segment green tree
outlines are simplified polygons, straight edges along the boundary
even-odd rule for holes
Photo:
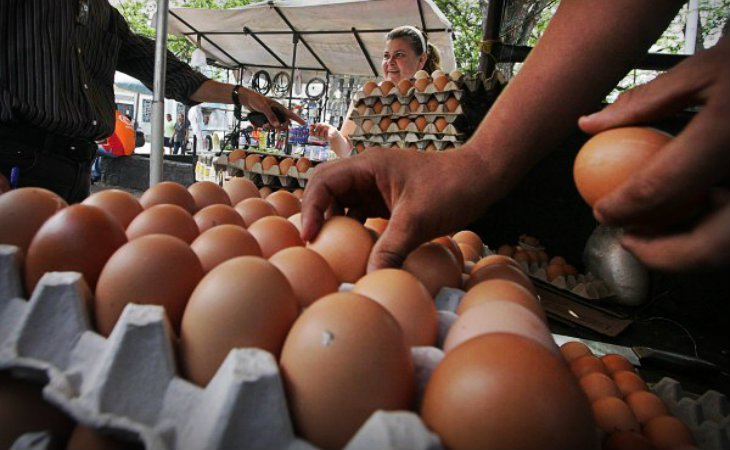
[[[434,0],[439,9],[447,16],[453,27],[454,45],[455,58],[457,63],[457,67],[463,72],[468,73],[475,73],[478,67],[480,53],[479,48],[479,44],[482,38],[482,23],[483,17],[480,9],[479,0]]]

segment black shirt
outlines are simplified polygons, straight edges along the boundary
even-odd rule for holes
[[[99,140],[111,135],[115,125],[113,84],[115,69],[131,75],[151,89],[153,84],[155,42],[149,39],[133,34],[120,13],[105,0],[0,0],[0,123],[20,122],[32,125],[53,133],[82,139]],[[168,50],[165,96],[189,104],[195,104],[188,98],[207,78],[180,61]]]

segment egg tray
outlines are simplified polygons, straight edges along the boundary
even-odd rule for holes
[[[228,161],[226,156],[220,156],[217,161],[216,164],[226,167],[226,170],[230,170],[234,172],[242,171],[243,176],[255,182],[260,180],[262,185],[270,185],[275,184],[273,180],[278,180],[281,186],[286,187],[291,187],[295,185],[304,188],[315,167],[310,167],[306,172],[299,172],[293,164],[286,173],[282,173],[278,165],[273,166],[267,170],[263,170],[263,165],[259,162],[255,163],[250,169],[246,168],[245,161],[243,159],[232,162]],[[229,172],[230,176],[234,174]]]
[[[394,119],[405,117],[415,117],[419,115],[435,114],[442,115],[461,115],[463,110],[460,104],[452,111],[447,110],[444,103],[439,103],[435,110],[430,111],[427,104],[419,103],[415,110],[411,110],[409,104],[403,104],[398,111],[394,111],[390,105],[384,105],[381,111],[377,112],[372,108],[366,108],[361,114],[357,109],[353,109],[351,119],[357,123],[358,120],[371,119],[386,117],[390,117]]]
[[[91,295],[81,275],[75,272],[51,272],[44,275],[29,300],[22,299],[21,260],[17,247],[0,244],[0,370],[10,371],[15,376],[43,383],[43,397],[82,424],[124,440],[141,441],[147,450],[198,449],[316,449],[311,444],[295,436],[289,416],[277,362],[269,352],[252,348],[236,349],[231,351],[209,384],[204,389],[177,376],[171,330],[162,308],[154,305],[127,305],[109,337],[105,338],[92,330],[86,304]],[[393,449],[442,450],[438,437],[428,430],[416,414],[408,411],[378,412],[373,414],[346,446],[348,450]],[[412,353],[420,393],[444,352],[434,347],[413,347]],[[38,443],[51,441],[31,432],[17,439],[15,449],[41,448]]]
[[[380,101],[383,105],[388,105],[397,100],[402,103],[408,103],[411,99],[415,98],[421,103],[426,103],[431,97],[435,97],[439,102],[443,102],[447,98],[452,95],[459,99],[463,93],[463,88],[454,81],[450,81],[442,90],[437,90],[432,82],[422,91],[416,90],[415,86],[411,86],[404,94],[400,92],[397,86],[393,87],[389,93],[382,93],[379,87],[374,88],[367,96],[362,90],[355,93],[353,97],[356,107],[363,104],[369,107],[373,106],[376,101]]]

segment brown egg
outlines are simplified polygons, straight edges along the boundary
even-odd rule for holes
[[[296,197],[301,200],[302,199],[304,194],[304,190],[300,188],[298,188],[291,192]]]
[[[430,242],[421,245],[414,250],[408,255],[403,264],[403,269],[415,275],[426,287],[431,295],[435,297],[442,287],[460,288],[461,284],[461,269],[455,257],[450,251],[440,244]]]
[[[382,112],[383,108],[383,104],[378,99],[373,105],[373,111],[375,114],[379,114]]]
[[[214,204],[222,204],[231,206],[231,202],[226,191],[215,183],[210,181],[198,181],[189,186],[188,190],[192,195],[196,205],[196,212],[207,206]]]
[[[649,159],[672,139],[669,135],[651,128],[633,127],[624,127],[611,129],[595,135],[584,144],[575,159],[573,171],[575,183],[581,196],[591,206],[599,199],[612,191],[620,185],[646,164]]]
[[[511,265],[516,268],[522,270],[521,266],[513,259],[511,257],[499,254],[495,255],[489,255],[481,259],[472,267],[471,272],[472,275],[481,269],[481,268],[497,264],[502,264]]]
[[[140,198],[140,204],[146,209],[159,204],[172,204],[180,206],[191,214],[194,214],[197,210],[194,199],[188,190],[180,184],[175,182],[165,181],[152,186],[144,192]]]
[[[51,432],[54,437],[62,441],[70,435],[73,428],[73,420],[57,408],[45,400],[42,395],[43,385],[24,380],[14,378],[10,375],[10,371],[1,371],[0,376],[0,448],[6,449],[17,448],[46,448],[42,446],[35,447],[31,446],[13,445],[18,437],[24,434],[43,430]]]
[[[608,375],[598,372],[593,372],[584,376],[579,379],[579,383],[582,389],[586,394],[590,402],[592,402],[604,397],[609,397],[622,398],[622,395],[613,381]]]
[[[409,118],[405,117],[403,117],[399,119],[397,123],[400,130],[405,130],[411,122]]]
[[[134,218],[143,211],[143,208],[138,200],[133,196],[127,192],[117,189],[108,189],[96,193],[85,199],[81,204],[98,207],[112,216],[120,225],[124,230]]]
[[[233,207],[221,204],[214,204],[203,208],[194,215],[193,218],[198,227],[200,233],[202,233],[209,229],[220,225],[227,224],[236,225],[242,227],[246,226],[242,218]]]
[[[188,244],[177,238],[166,235],[156,234],[138,238],[126,244],[114,253],[102,270],[95,292],[95,313],[97,331],[104,336],[109,335],[127,303],[150,304],[163,306],[174,332],[179,333],[181,319],[190,294],[203,276],[203,271],[200,261]]]
[[[424,92],[429,84],[431,79],[427,78],[422,78],[415,81],[415,87],[418,92]]]
[[[423,131],[427,124],[427,119],[423,116],[421,115],[416,117],[415,121],[416,127],[419,131]]]
[[[523,250],[519,249],[521,250],[516,250],[513,256],[513,259],[522,266],[529,266],[531,259],[527,252]]]
[[[68,205],[60,196],[46,189],[29,187],[12,190],[0,195],[0,244],[19,246],[25,255],[33,237],[47,219]]]
[[[438,322],[435,304],[432,297],[420,281],[410,273],[399,269],[382,269],[371,272],[360,279],[355,285],[352,292],[369,298],[380,304],[392,314],[403,330],[406,343],[408,347],[419,346],[431,346],[435,345],[438,332]]]
[[[268,216],[260,219],[253,223],[248,229],[250,233],[256,240],[261,248],[262,253],[264,258],[269,258],[280,250],[290,247],[304,245],[299,234],[299,230],[290,222],[286,218],[278,216]]]
[[[452,449],[529,449],[552,450],[579,449],[599,449],[589,404],[562,360],[539,344],[524,337],[503,333],[492,333],[479,336],[464,343],[447,354],[434,371],[427,385],[421,408],[421,415],[428,428],[437,433],[445,447]]]
[[[623,400],[615,397],[603,397],[591,403],[594,417],[599,428],[606,433],[611,433],[619,431],[640,431],[641,428],[636,418],[631,410]]]
[[[243,177],[234,177],[224,182],[223,188],[228,195],[232,205],[235,205],[247,198],[256,198],[261,196],[258,189],[252,181]]]
[[[356,108],[359,114],[360,115],[364,115],[367,109],[367,105],[363,102],[360,102]]]
[[[279,163],[280,174],[287,174],[292,166],[294,166],[294,159],[292,158],[283,158]]]
[[[585,344],[581,342],[574,341],[572,342],[567,342],[561,346],[561,352],[563,356],[567,363],[571,363],[581,357],[591,355],[589,356],[594,356],[593,355],[589,348]]]
[[[388,95],[393,88],[395,86],[393,82],[389,80],[385,80],[381,82],[379,88],[380,86],[381,93],[384,95]]]
[[[564,257],[560,256],[553,256],[549,261],[549,265],[559,265],[561,266],[566,264],[566,261]]]
[[[517,268],[510,264],[492,264],[480,268],[472,273],[468,281],[464,286],[467,291],[479,283],[483,281],[496,278],[509,280],[518,283],[530,291],[533,295],[537,295],[536,289],[526,274],[522,270]]]
[[[386,116],[382,118],[381,119],[378,125],[381,131],[387,131],[387,130],[390,126],[392,122],[392,118]]]
[[[383,218],[369,218],[365,221],[364,226],[373,230],[380,235],[384,232],[388,224],[388,220]]]
[[[206,273],[221,263],[238,256],[262,256],[261,248],[253,236],[246,230],[240,226],[228,224],[224,224],[212,228],[200,234],[191,244],[191,248],[199,258],[203,269]]]
[[[494,300],[479,304],[463,312],[451,327],[444,342],[443,348],[445,352],[449,352],[470,339],[483,334],[494,333],[509,333],[522,336],[535,341],[542,345],[547,349],[559,356],[560,352],[554,341],[545,321],[540,318],[529,309],[517,303],[503,300]]]
[[[262,169],[265,171],[270,171],[272,167],[278,167],[278,161],[274,156],[268,155],[262,160]]]
[[[306,308],[320,298],[337,291],[340,283],[332,269],[324,258],[313,250],[302,247],[289,247],[278,252],[268,260],[281,271],[289,282],[301,308]]]
[[[246,156],[245,163],[245,169],[249,171],[253,170],[256,164],[260,164],[262,160],[262,156],[258,154],[254,153],[251,153]]]
[[[684,423],[675,417],[666,416],[657,417],[650,420],[643,426],[643,433],[654,446],[658,450],[672,450],[686,448],[694,448],[695,442],[691,432]]]
[[[133,240],[143,236],[154,234],[164,234],[177,237],[187,243],[191,243],[199,234],[199,228],[192,216],[185,209],[173,204],[161,204],[150,207],[141,213],[131,222],[127,228],[126,233],[128,240]]]
[[[637,432],[633,431],[620,431],[611,434],[604,442],[603,446],[603,450],[657,450],[644,436]]]
[[[291,326],[298,315],[299,309],[295,296],[289,283],[284,276],[274,265],[262,258],[251,256],[243,256],[226,261],[215,268],[203,278],[192,293],[182,321],[180,339],[180,354],[186,378],[201,386],[207,385],[231,350],[240,347],[255,347],[268,351],[277,359]]]
[[[365,274],[367,262],[374,242],[371,234],[357,221],[351,218],[343,216],[334,216],[325,222],[316,238],[309,243],[308,247],[322,255],[332,268],[340,281],[354,283]]]
[[[414,98],[410,100],[409,105],[409,111],[412,113],[416,113],[420,106],[420,104],[416,98]]]
[[[312,164],[310,160],[305,157],[300,157],[296,163],[296,168],[299,173],[306,173],[312,166]]]
[[[264,186],[259,189],[260,197],[263,199],[267,198],[273,191],[273,189],[269,186]]]
[[[463,269],[464,265],[464,257],[457,243],[449,236],[444,236],[433,239],[431,242],[434,242],[444,246],[446,248],[454,255],[460,268]]]
[[[250,198],[242,201],[235,205],[234,209],[242,218],[246,227],[249,227],[258,220],[264,217],[278,215],[273,205],[262,198]]]
[[[235,149],[229,153],[227,157],[228,158],[228,162],[232,163],[240,160],[245,158],[246,154],[242,149]]]
[[[398,113],[401,109],[402,104],[398,101],[397,100],[390,104],[391,110],[394,113]]]
[[[451,96],[446,100],[445,104],[445,108],[447,112],[453,112],[457,110],[460,104],[459,100],[457,100],[455,96]]]
[[[294,224],[297,229],[301,232],[302,228],[301,217],[301,213],[297,213],[287,218],[287,220]]]
[[[582,377],[588,374],[596,372],[602,373],[608,375],[604,365],[603,364],[600,359],[592,355],[586,355],[577,358],[570,363],[570,368],[576,378],[580,379]]]
[[[377,87],[377,83],[374,81],[370,80],[365,83],[362,88],[363,92],[366,96],[370,95],[375,87]]]
[[[281,190],[271,194],[266,200],[274,207],[278,215],[287,218],[301,211],[301,201],[291,193],[285,190]]]
[[[433,152],[438,151],[434,143],[430,141],[429,145],[428,143],[424,149],[424,151],[429,152]]]
[[[500,300],[508,301],[519,304],[532,312],[544,322],[547,323],[546,315],[539,303],[537,297],[521,285],[510,280],[498,279],[490,279],[482,282],[476,285],[463,296],[456,311],[457,314],[461,314],[470,308],[489,301]]]
[[[88,427],[80,425],[75,426],[65,450],[131,450],[136,449],[140,446],[134,442],[126,442]]]
[[[548,281],[552,281],[559,277],[564,277],[565,273],[563,269],[563,265],[554,264],[550,264],[546,269],[546,276]]]
[[[624,357],[620,355],[614,354],[601,355],[601,359],[605,366],[609,374],[621,371],[634,371],[633,365]]]
[[[365,133],[370,133],[373,126],[373,121],[369,119],[367,119],[362,122],[361,127]]]
[[[478,234],[472,231],[468,230],[464,230],[458,232],[453,235],[453,239],[458,243],[463,243],[468,245],[473,248],[476,253],[480,256],[483,254],[484,249],[484,245],[482,240]]]
[[[472,247],[466,244],[461,243],[457,243],[465,260],[470,262],[475,263],[479,260],[480,256]]]
[[[648,390],[648,387],[644,381],[633,371],[622,371],[616,372],[611,375],[614,381],[624,396],[627,396],[632,393],[638,391],[644,391]]]
[[[576,276],[579,274],[578,273],[577,269],[573,266],[569,264],[564,264],[562,267],[564,272],[566,276],[569,275]]]
[[[399,91],[401,95],[407,95],[408,92],[413,85],[413,83],[408,79],[403,79],[399,81],[397,86]]]
[[[405,410],[410,407],[414,392],[414,374],[410,351],[404,341],[403,333],[393,316],[377,303],[357,294],[349,293],[333,293],[317,301],[303,312],[292,328],[285,342],[280,362],[290,412],[299,435],[320,448],[342,448],[369,417],[377,410]]]
[[[449,125],[444,117],[439,117],[435,120],[434,124],[438,132],[442,132]]]
[[[100,273],[106,262],[116,250],[128,241],[124,231],[117,221],[102,210],[92,206],[77,204],[63,209],[52,216],[42,225],[29,245],[25,260],[25,279],[27,292],[31,293],[40,279],[48,271],[80,271],[91,291],[95,288]]]
[[[656,417],[669,415],[669,411],[663,401],[654,393],[647,391],[640,390],[631,393],[624,398],[626,402],[638,420],[640,424],[644,425],[648,421]]]
[[[445,87],[448,83],[449,79],[447,75],[440,75],[442,76],[435,77],[433,81],[433,83],[437,91],[443,91]]]
[[[439,103],[438,101],[434,96],[427,101],[426,105],[429,112],[434,112],[438,109]]]

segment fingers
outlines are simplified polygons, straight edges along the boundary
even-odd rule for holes
[[[367,268],[367,272],[390,267],[401,267],[407,255],[423,241],[420,236],[413,228],[412,223],[408,220],[414,215],[405,213],[403,208],[396,208],[391,217],[386,228],[372,249]]]

